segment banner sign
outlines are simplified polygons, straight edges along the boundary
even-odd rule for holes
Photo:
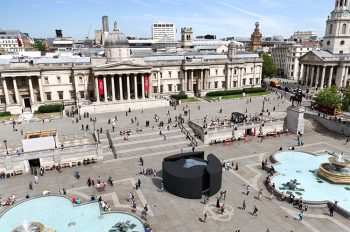
[[[98,84],[99,94],[102,95],[104,94],[104,90],[103,79],[98,79]]]
[[[148,97],[149,85],[149,77],[148,76],[144,76],[144,90]]]

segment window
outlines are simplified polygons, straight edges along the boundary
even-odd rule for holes
[[[160,72],[160,78],[162,78],[162,72]]]
[[[168,92],[172,92],[172,84],[168,84]]]
[[[73,83],[74,76],[73,78],[73,76],[69,76],[69,83]]]
[[[330,41],[327,41],[327,45],[329,46],[330,45]]]
[[[83,91],[78,92],[80,93],[80,98],[83,99],[85,98],[85,92]]]
[[[253,78],[250,78],[249,80],[249,84],[252,85],[253,85]]]
[[[163,93],[163,85],[160,85],[160,93]]]
[[[44,82],[45,84],[49,84],[49,82],[48,77],[44,77]]]
[[[45,93],[46,95],[46,100],[50,101],[51,100],[52,100],[51,96],[51,92],[47,92]]]
[[[180,78],[180,72],[178,70],[178,78]]]
[[[234,70],[234,75],[237,75],[237,69]]]
[[[256,78],[256,83],[258,86],[259,82],[259,78]]]
[[[211,87],[211,82],[208,82],[208,89],[212,88]]]
[[[218,69],[216,69],[215,71],[216,77],[218,74]]]
[[[222,89],[225,85],[226,87],[226,81],[222,81],[221,84]]]
[[[69,91],[70,95],[70,99],[75,99],[74,91]]]
[[[342,26],[342,31],[341,29],[342,34],[346,34],[347,25],[344,23]]]
[[[251,73],[253,73],[253,68],[251,68]]]
[[[79,84],[83,84],[83,77],[79,77]]]
[[[215,86],[213,87],[218,88],[218,81],[215,81],[214,84]]]
[[[329,34],[331,35],[333,32],[333,26],[334,25],[330,24],[329,29]]]
[[[60,76],[57,76],[57,83],[60,84],[61,84],[61,80]]]
[[[63,100],[63,91],[59,91],[57,92],[58,94],[58,98],[61,100]]]
[[[170,79],[171,77],[172,72],[170,71],[168,73]]]
[[[243,79],[243,85],[246,85],[246,79]]]
[[[340,45],[344,45],[345,43],[345,41],[343,39],[340,43]]]
[[[236,88],[237,86],[237,81],[233,81],[233,87]]]

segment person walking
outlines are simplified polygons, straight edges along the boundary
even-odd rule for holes
[[[257,211],[258,213],[258,209],[255,205],[254,208],[252,215],[254,216],[258,216]]]
[[[36,174],[34,177],[34,183],[37,184],[38,184],[38,176]]]
[[[250,192],[250,187],[251,186],[247,185],[246,190],[246,195],[248,196]]]
[[[244,199],[243,201],[243,204],[242,207],[244,211],[246,208],[246,203]]]
[[[141,186],[141,182],[139,178],[138,180],[138,186],[140,189]]]
[[[336,205],[332,204],[329,209],[330,214],[328,215],[331,217],[333,217],[333,214],[335,210],[335,206]]]
[[[208,217],[207,213],[204,213],[203,222],[206,223],[207,221],[207,217]]]
[[[347,145],[349,141],[349,137],[348,139],[347,137],[345,145]]]
[[[263,191],[261,188],[258,193],[258,200],[261,200],[261,198]]]
[[[160,185],[161,192],[164,192],[164,185],[162,181]]]
[[[302,210],[299,214],[299,221],[302,221],[304,217],[304,214]]]

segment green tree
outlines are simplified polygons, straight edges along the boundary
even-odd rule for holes
[[[34,44],[34,48],[36,48],[40,51],[41,51],[42,54],[45,54],[46,50],[46,46],[45,43],[42,42],[44,41],[36,40]]]
[[[276,67],[275,63],[273,61],[272,57],[270,56],[266,53],[264,53],[262,59],[263,57],[263,61],[262,74],[263,78],[272,77],[275,75],[277,70]]]
[[[342,110],[343,106],[343,103],[341,93],[342,92],[338,91],[336,86],[332,86],[324,89],[318,92],[315,96],[315,102],[320,105],[324,106],[329,105],[335,107],[339,110]]]

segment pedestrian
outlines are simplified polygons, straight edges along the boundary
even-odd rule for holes
[[[271,191],[270,200],[272,200],[274,196],[274,190],[272,188]]]
[[[216,208],[220,208],[220,198],[217,197],[216,206]]]
[[[252,215],[257,216],[258,216],[257,211],[258,213],[258,209],[255,205],[254,208]]]
[[[260,200],[262,195],[263,190],[261,188],[258,193],[258,200]]]
[[[238,172],[238,161],[236,164],[236,169]]]
[[[335,210],[335,206],[336,205],[332,204],[329,209],[330,214],[328,215],[331,217],[333,217],[333,214]]]
[[[248,196],[250,192],[250,186],[248,184],[246,187],[246,195]]]
[[[160,185],[161,192],[165,191],[164,190],[164,183],[162,181]]]
[[[243,204],[242,207],[244,211],[246,208],[246,203],[244,199],[243,201]]]
[[[299,221],[302,221],[304,217],[304,214],[302,210],[299,214]]]
[[[192,147],[192,152],[196,151],[195,150],[195,146]]]
[[[348,144],[349,140],[349,138],[347,138],[346,141],[346,146]]]
[[[208,217],[207,213],[204,213],[204,215],[203,222],[206,223],[207,221],[207,215]]]
[[[62,190],[64,195],[66,195],[66,188],[63,188]]]
[[[138,180],[138,185],[139,189],[141,185],[141,182],[139,178]]]
[[[34,177],[34,183],[37,184],[38,184],[38,176],[36,174]]]

